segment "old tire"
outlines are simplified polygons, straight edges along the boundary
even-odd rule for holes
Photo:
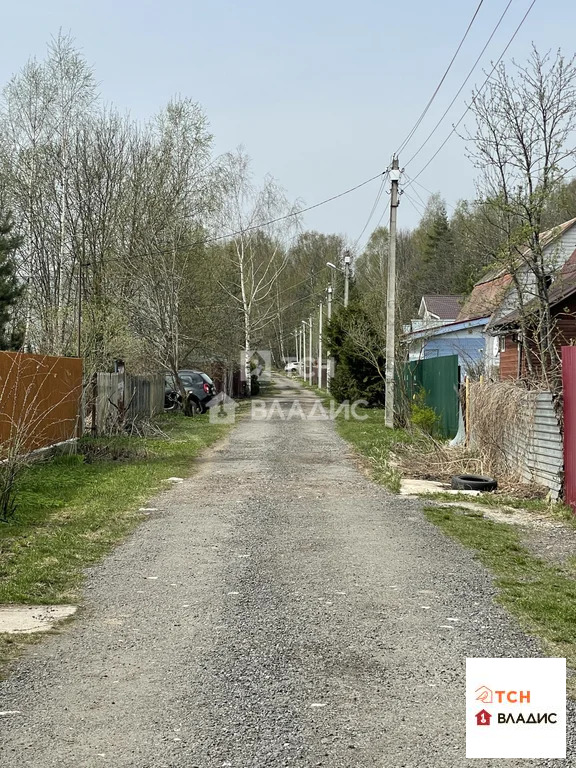
[[[457,475],[452,477],[451,485],[452,489],[459,490],[493,491],[497,489],[497,481],[490,477],[475,475],[465,474],[463,475]]]

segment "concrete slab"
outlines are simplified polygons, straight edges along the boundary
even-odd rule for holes
[[[28,634],[50,630],[59,621],[73,615],[77,611],[77,606],[69,605],[39,606],[17,605],[2,605],[0,609],[0,633],[15,634]]]
[[[445,492],[449,487],[445,484],[440,482],[413,478],[403,478],[401,482],[400,495],[416,495],[422,493],[432,493]]]
[[[428,480],[412,478],[403,478],[401,481],[400,495],[411,496],[417,496],[418,494],[433,493],[462,494],[472,496],[477,496],[481,494],[481,491],[475,490],[454,490],[446,483]]]

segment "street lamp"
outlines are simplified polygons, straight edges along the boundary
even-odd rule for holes
[[[348,307],[349,295],[349,284],[350,266],[351,258],[349,254],[344,257],[344,268],[339,267],[331,262],[326,262],[326,265],[331,268],[339,271],[343,273],[345,278],[344,299],[344,307]]]

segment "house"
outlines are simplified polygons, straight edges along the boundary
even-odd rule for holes
[[[426,295],[422,297],[419,308],[418,318],[412,319],[410,323],[404,327],[405,332],[409,332],[421,330],[427,328],[431,328],[455,321],[458,316],[464,296],[442,295]]]
[[[525,303],[529,302],[535,293],[535,277],[522,260],[522,256],[529,254],[529,249],[525,249],[524,253],[519,256],[516,281],[506,267],[489,271],[475,285],[470,295],[464,302],[457,318],[458,321],[469,321],[488,316],[485,328],[484,363],[485,372],[489,375],[494,375],[499,371],[501,354],[517,342],[512,341],[513,330],[505,334],[506,324],[502,322],[506,317],[509,321],[520,304],[519,288]],[[556,279],[576,249],[576,217],[540,235],[540,241],[543,248],[543,258],[549,269],[552,280]],[[504,358],[507,374],[510,373],[511,360],[509,356]]]
[[[419,310],[419,317],[404,327],[404,342],[407,346],[409,362],[436,357],[442,357],[458,354],[460,368],[466,372],[478,366],[484,356],[484,340],[483,331],[488,318],[479,319],[475,318],[470,321],[458,322],[457,319],[461,311],[464,297],[447,295],[424,295],[421,300]]]
[[[436,357],[443,357],[451,355],[458,355],[459,365],[463,373],[470,373],[481,365],[484,358],[484,330],[489,317],[485,317],[466,321],[446,323],[440,326],[413,331],[404,335],[404,341],[408,346],[409,360],[414,361]]]

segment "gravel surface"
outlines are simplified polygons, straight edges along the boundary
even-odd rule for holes
[[[16,666],[12,676],[0,686],[0,709],[15,713],[0,717],[0,766],[8,768],[127,768],[232,768],[301,766],[337,768],[464,767],[464,673],[466,656],[538,656],[539,648],[493,600],[495,593],[490,576],[468,552],[425,520],[418,501],[396,497],[367,480],[357,469],[348,448],[328,421],[284,421],[278,410],[272,421],[242,421],[232,432],[229,442],[208,453],[195,476],[154,499],[150,506],[158,508],[132,536],[88,576],[85,604],[77,620],[33,648]],[[280,406],[286,413],[297,396],[307,410],[315,398],[280,378]],[[576,765],[571,734],[568,761],[475,761],[481,766]]]

